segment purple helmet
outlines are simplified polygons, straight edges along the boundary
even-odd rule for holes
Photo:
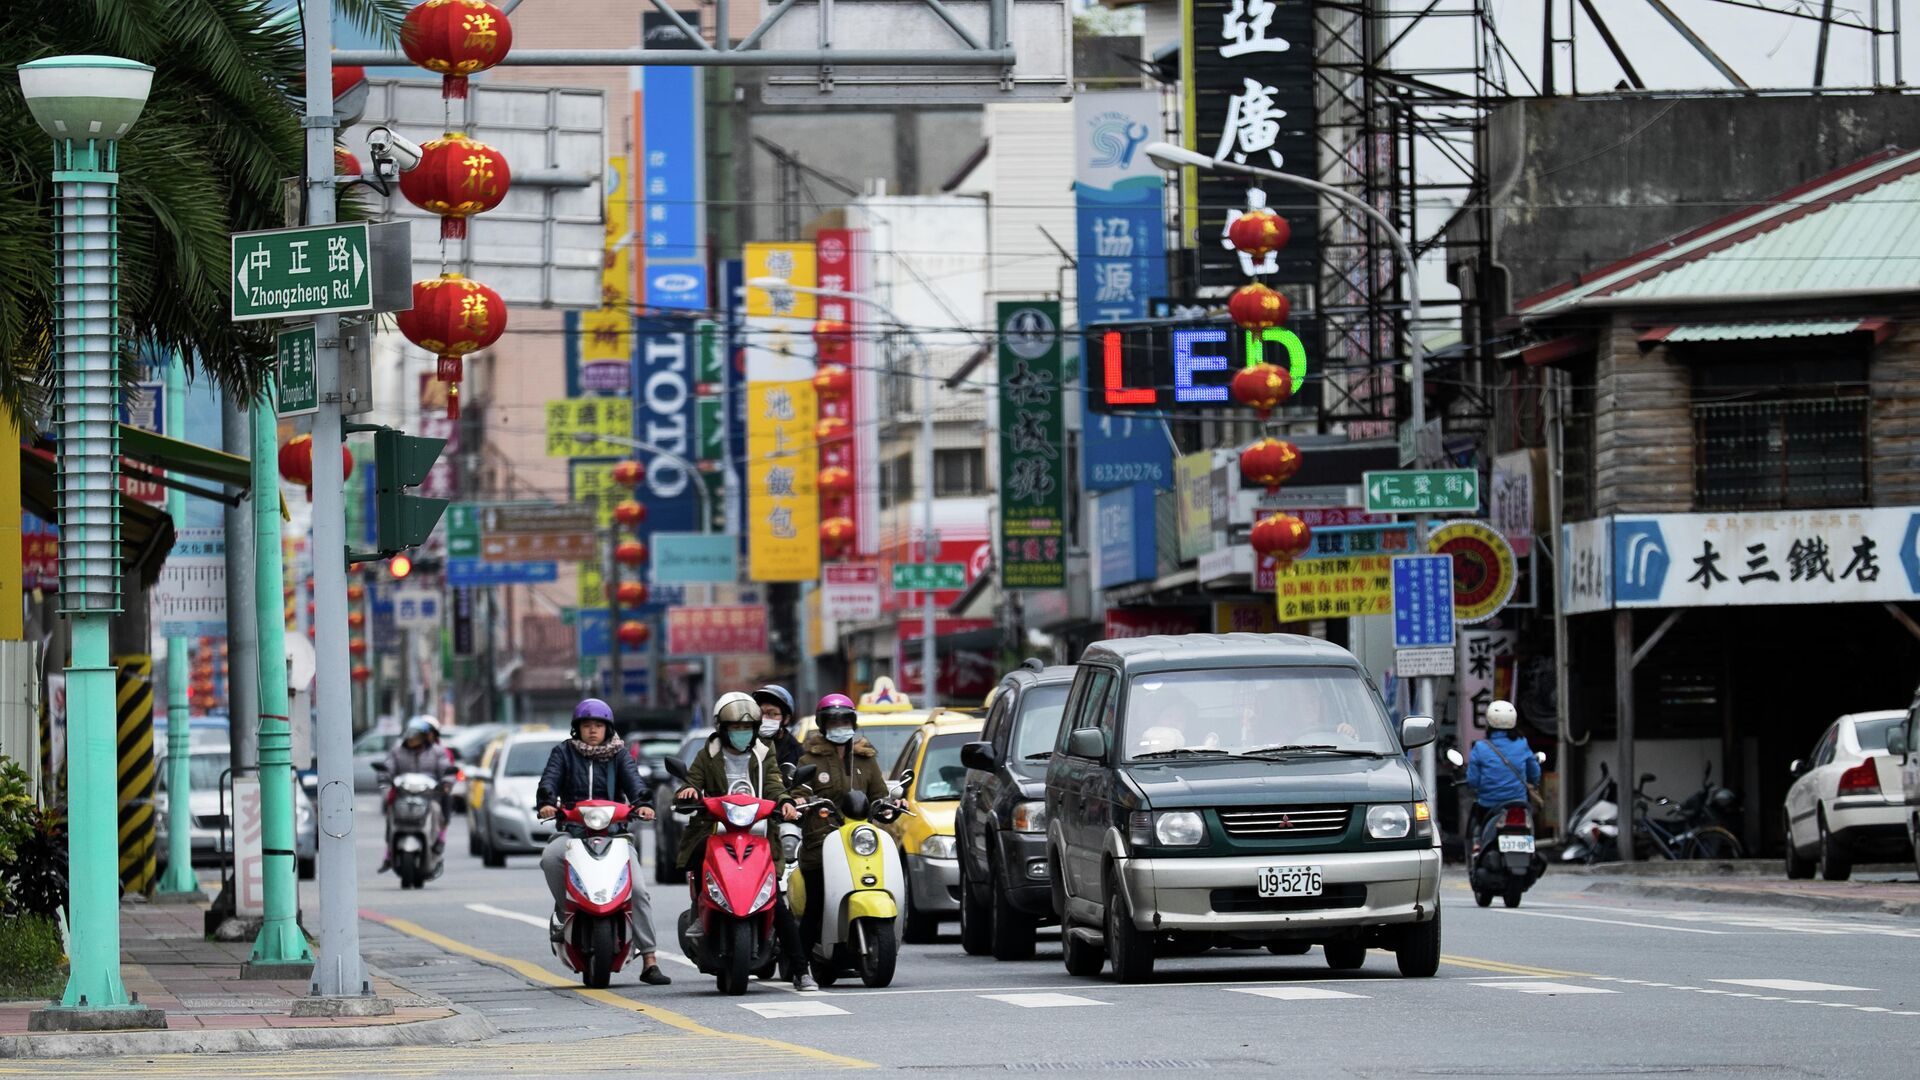
[[[816,724],[824,724],[830,716],[837,720],[847,720],[857,722],[857,714],[853,701],[844,695],[836,693],[827,695],[819,701],[816,711]]]
[[[595,698],[587,698],[578,703],[573,713],[571,728],[571,735],[575,738],[579,738],[579,725],[584,720],[600,721],[606,724],[610,733],[613,727],[614,715],[612,709],[605,701]]]

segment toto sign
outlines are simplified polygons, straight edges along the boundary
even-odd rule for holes
[[[685,319],[642,319],[638,326],[637,387],[634,414],[634,438],[684,458],[693,455],[692,322]],[[646,464],[646,480],[638,496],[646,508],[649,528],[664,531],[694,531],[696,510],[689,495],[690,479],[685,469],[672,460],[643,450],[637,453]]]

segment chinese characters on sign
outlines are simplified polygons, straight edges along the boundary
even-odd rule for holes
[[[226,632],[226,569],[224,528],[177,530],[173,547],[151,592],[152,617],[160,634],[167,637],[225,636]]]
[[[319,409],[315,366],[316,342],[314,327],[310,324],[280,331],[276,334],[277,398],[276,415],[284,417],[314,413]]]
[[[748,389],[748,427],[749,549],[750,577],[756,581],[811,581],[819,577],[819,557],[815,391],[809,380],[786,382],[752,382]]]
[[[605,227],[599,308],[567,314],[568,395],[577,396],[584,394],[628,394],[632,371],[634,300],[631,284],[633,276],[630,212],[633,200],[628,157],[621,155],[607,159],[604,208]]]
[[[1454,569],[1451,557],[1444,555],[1408,555],[1392,560],[1395,642],[1396,649],[1448,646],[1454,643]]]
[[[1383,555],[1295,561],[1275,573],[1276,614],[1283,623],[1319,619],[1391,614],[1393,610],[1392,557]]]
[[[1001,587],[1008,589],[1049,589],[1065,587],[1065,498],[1064,379],[1058,302],[1021,302],[998,304],[1000,407]]]
[[[768,624],[765,606],[678,607],[667,611],[667,654],[678,656],[691,656],[727,653],[766,653],[768,649]]]
[[[547,401],[545,414],[546,456],[565,458],[622,456],[629,452],[628,448],[618,444],[578,438],[580,434],[630,439],[633,425],[633,402],[617,398],[577,398]]]

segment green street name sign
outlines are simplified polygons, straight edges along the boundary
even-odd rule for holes
[[[1407,470],[1369,471],[1364,474],[1365,508],[1368,513],[1444,512],[1473,512],[1478,509],[1480,492],[1478,473],[1471,469],[1447,470]]]
[[[232,262],[232,319],[236,321],[307,316],[322,313],[372,310],[374,303],[368,226],[363,222],[233,234],[231,238]]]
[[[281,331],[276,336],[277,416],[285,417],[315,413],[318,407],[316,367],[316,332],[312,324]]]
[[[895,591],[959,591],[966,587],[966,567],[964,563],[909,563],[894,565],[893,570],[893,587]]]

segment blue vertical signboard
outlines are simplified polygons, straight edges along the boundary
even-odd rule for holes
[[[710,308],[705,240],[704,177],[702,145],[702,69],[690,66],[649,66],[642,69],[640,103],[641,145],[639,217],[635,233],[643,239],[644,304],[651,313],[702,313]],[[701,46],[661,12],[646,12],[643,18],[645,48],[694,50]],[[698,10],[679,13],[689,26],[699,27]]]
[[[1165,294],[1164,174],[1144,155],[1143,146],[1162,137],[1160,103],[1156,90],[1081,94],[1075,101],[1076,202],[1078,249],[1078,317],[1082,333],[1082,365],[1105,363],[1101,338],[1092,332],[1097,323],[1145,318],[1148,298]],[[1083,437],[1084,487],[1091,492],[1144,483],[1163,489],[1172,483],[1172,450],[1159,420],[1098,416],[1087,407]],[[1082,386],[1091,384],[1082,371]]]
[[[687,459],[695,458],[694,320],[686,318],[643,318],[637,322],[634,379],[633,438]],[[636,450],[636,456],[646,467],[646,476],[635,497],[646,509],[645,523],[649,532],[698,532],[696,478],[672,460],[645,450]]]
[[[1449,555],[1411,555],[1394,557],[1392,563],[1394,633],[1396,649],[1453,647],[1455,632],[1453,557]]]

